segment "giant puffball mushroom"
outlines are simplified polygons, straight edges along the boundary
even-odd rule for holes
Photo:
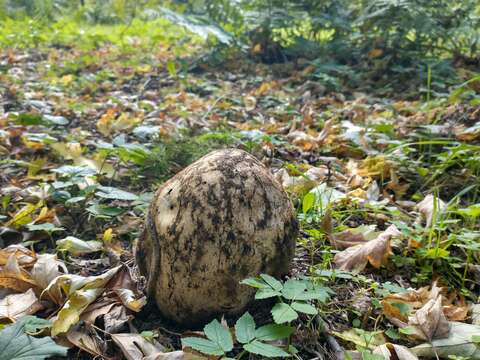
[[[293,208],[285,192],[265,167],[255,158],[244,150],[228,149],[211,152],[186,168],[162,185],[154,195],[147,217],[145,229],[137,244],[136,257],[140,273],[146,277],[148,293],[155,300],[162,315],[182,325],[202,324],[221,314],[236,315],[243,311],[253,298],[255,290],[239,283],[243,279],[265,273],[278,277],[287,273],[294,254],[298,226]]]

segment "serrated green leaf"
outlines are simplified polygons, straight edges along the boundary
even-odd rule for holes
[[[268,284],[263,281],[262,279],[254,278],[248,278],[243,280],[239,283],[241,284],[249,286],[260,289],[269,288]]]
[[[298,318],[298,314],[297,313],[292,307],[285,303],[278,303],[272,308],[271,313],[275,322],[275,323],[280,324],[290,322]]]
[[[281,291],[283,287],[282,283],[273,277],[267,274],[261,274],[260,277],[273,289],[277,291]]]
[[[329,299],[330,295],[330,289],[323,287],[317,287],[316,289],[312,290],[307,290],[306,292],[299,294],[296,298],[296,300],[317,300],[324,303],[325,302]]]
[[[256,292],[255,297],[255,299],[259,300],[261,299],[265,299],[273,297],[279,296],[282,294],[278,291],[274,290],[270,288],[265,288],[267,289],[260,289]]]
[[[49,320],[44,319],[33,316],[26,316],[21,319],[25,319],[24,328],[25,332],[30,333],[34,333],[42,329],[48,328],[52,326],[52,322]]]
[[[255,329],[256,325],[254,320],[252,316],[247,312],[241,316],[237,321],[235,325],[235,331],[236,337],[239,342],[244,344],[249,342],[255,338]]]
[[[27,316],[22,318],[14,324],[7,327],[0,332],[0,360],[42,360],[48,357],[57,356],[66,356],[67,352],[67,348],[57,345],[50,337],[36,338],[25,334],[26,329],[32,330],[44,326],[44,323],[31,316]]]
[[[296,300],[300,294],[304,293],[306,289],[306,286],[304,282],[294,279],[289,279],[289,280],[285,282],[282,290],[282,294],[284,298],[291,300]]]
[[[187,337],[181,339],[182,346],[191,348],[200,352],[204,354],[211,355],[215,355],[219,356],[224,355],[223,349],[217,344],[210,340],[205,339],[197,337]]]
[[[316,315],[318,312],[318,310],[313,306],[309,304],[302,302],[293,302],[291,305],[292,308],[297,311],[303,313],[311,315]]]
[[[290,326],[275,324],[270,324],[259,327],[255,332],[255,336],[258,340],[267,341],[274,341],[283,339],[289,337],[295,330],[295,328]]]
[[[114,187],[100,186],[98,188],[99,191],[96,194],[97,196],[108,199],[123,200],[130,201],[137,200],[138,196],[132,193],[121,190]]]
[[[270,358],[277,357],[290,357],[290,354],[278,347],[268,344],[263,343],[257,340],[251,341],[251,343],[244,345],[244,349],[249,352],[255,354]]]
[[[222,349],[226,352],[233,350],[233,340],[229,329],[224,326],[216,319],[215,319],[204,327],[204,332],[208,339],[215,343]]]
[[[103,205],[96,204],[87,208],[86,210],[90,213],[96,216],[108,217],[112,217],[117,216],[122,214],[125,210],[120,208],[114,207],[110,207]]]

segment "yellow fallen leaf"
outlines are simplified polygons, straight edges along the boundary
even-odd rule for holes
[[[28,204],[23,207],[13,216],[11,220],[6,223],[4,226],[17,228],[21,226],[25,225],[33,221],[32,216],[37,210],[43,206],[43,201],[40,201],[36,204]]]
[[[368,53],[368,57],[371,59],[377,58],[382,56],[384,52],[383,51],[382,49],[377,48],[372,50]]]
[[[74,78],[72,74],[68,74],[61,77],[60,81],[64,86],[68,86],[69,85],[73,82]]]
[[[67,275],[62,275],[54,279],[44,291],[46,293],[60,305],[66,297],[66,301],[52,325],[52,335],[56,335],[68,331],[72,326],[78,322],[83,311],[104,292],[106,285],[118,271],[122,266],[118,266],[100,275],[96,276],[85,277],[71,274]]]
[[[123,131],[132,128],[142,122],[144,118],[133,116],[127,113],[123,113],[116,118],[116,111],[113,109],[108,109],[106,113],[99,119],[96,125],[99,132],[104,136],[108,137],[117,132]]]
[[[117,294],[121,301],[124,306],[133,311],[138,312],[146,305],[146,297],[143,297],[137,298],[132,290],[128,289],[116,289],[115,292]]]
[[[61,333],[67,332],[72,326],[78,322],[83,311],[104,291],[104,288],[94,288],[92,289],[78,290],[70,297],[58,314],[52,325],[52,336],[55,336]]]
[[[359,166],[357,170],[357,174],[363,177],[380,177],[384,179],[388,178],[390,175],[391,164],[384,156],[380,155],[379,156],[369,157],[362,161]]]

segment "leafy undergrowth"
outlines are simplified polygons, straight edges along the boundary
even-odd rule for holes
[[[427,102],[377,98],[366,93],[327,93],[311,79],[312,67],[295,63],[281,76],[271,67],[237,60],[220,68],[191,60],[199,50],[198,39],[181,44],[182,31],[160,22],[148,26],[157,36],[146,37],[142,25],[135,22],[127,29],[111,28],[89,29],[83,38],[66,27],[43,38],[33,25],[14,32],[14,23],[2,30],[1,42],[12,47],[0,55],[0,287],[1,348],[0,359],[13,359],[18,351],[33,351],[36,359],[67,353],[70,358],[178,359],[204,355],[237,357],[355,358],[376,359],[387,358],[414,359],[420,357],[480,358],[480,311],[477,305],[480,281],[480,118],[478,81],[458,86],[449,98],[440,98]],[[245,284],[258,288],[257,299],[274,298],[276,303],[261,302],[240,318],[206,325],[204,335],[185,333],[160,319],[142,293],[144,282],[135,275],[132,251],[133,241],[138,238],[151,195],[159,184],[212,149],[237,146],[252,153],[267,164],[295,203],[301,228],[291,279],[281,282],[266,276],[245,280]]]

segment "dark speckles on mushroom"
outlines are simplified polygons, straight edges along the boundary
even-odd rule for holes
[[[156,192],[148,214],[146,229],[137,247],[137,262],[142,273],[147,277],[149,293],[156,301],[160,312],[165,316],[181,324],[190,325],[204,323],[221,314],[236,314],[244,310],[253,297],[254,289],[238,284],[242,279],[265,272],[277,277],[287,273],[294,253],[297,226],[294,212],[287,196],[265,167],[251,155],[241,150],[230,149],[213,152],[188,167],[167,182]]]

